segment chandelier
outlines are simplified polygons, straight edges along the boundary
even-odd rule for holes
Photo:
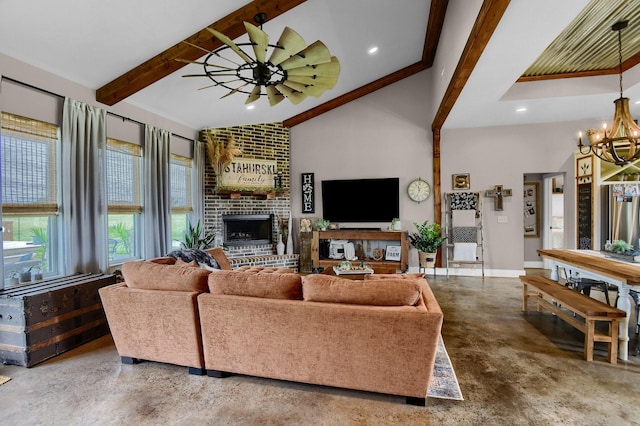
[[[640,128],[633,119],[629,110],[629,98],[623,97],[622,70],[622,50],[621,31],[627,27],[628,21],[619,21],[612,26],[612,30],[618,32],[619,80],[620,97],[614,101],[615,109],[613,120],[610,129],[605,122],[601,129],[590,129],[586,131],[586,135],[589,139],[589,146],[583,151],[585,147],[582,143],[582,132],[579,133],[579,141],[578,146],[581,154],[586,155],[591,152],[601,159],[619,166],[627,164],[640,158]]]
[[[203,65],[204,73],[183,75],[183,77],[207,77],[214,83],[201,89],[219,86],[230,90],[223,98],[239,92],[248,95],[245,104],[249,104],[257,100],[262,96],[267,96],[271,107],[288,98],[293,104],[297,104],[309,96],[319,97],[324,91],[335,86],[340,70],[339,60],[330,54],[329,50],[320,40],[308,46],[301,36],[286,26],[276,45],[269,44],[269,36],[261,29],[267,15],[259,12],[254,18],[261,28],[244,21],[250,43],[235,43],[227,36],[211,28],[206,29],[225,45],[215,50],[209,51],[196,45],[189,44],[208,53],[203,62],[180,59],[176,59],[182,62]],[[255,58],[242,48],[251,45]],[[272,52],[267,60],[269,48]]]

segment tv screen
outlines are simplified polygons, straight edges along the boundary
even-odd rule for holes
[[[390,222],[394,218],[399,218],[399,178],[379,178],[375,179],[322,180],[322,192],[323,218],[333,222]]]

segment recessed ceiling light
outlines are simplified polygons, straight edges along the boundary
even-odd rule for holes
[[[527,108],[525,107],[520,107],[516,109],[516,112],[523,112],[527,111]]]
[[[637,104],[640,104],[640,100],[639,100],[633,103]]]
[[[371,47],[368,51],[369,56],[370,55],[375,55],[378,51],[378,47],[376,46]]]
[[[248,110],[253,110],[255,107],[255,105],[247,105],[246,108]]]

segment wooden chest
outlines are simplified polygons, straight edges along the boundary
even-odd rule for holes
[[[107,334],[109,330],[98,292],[99,288],[116,283],[115,275],[99,274],[79,274],[60,278],[48,280],[37,283],[0,290],[0,359],[3,363],[29,367],[103,335]]]

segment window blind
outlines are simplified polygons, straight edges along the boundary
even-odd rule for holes
[[[171,202],[171,212],[175,214],[182,213],[190,213],[193,211],[192,202],[192,192],[191,188],[192,170],[192,160],[189,158],[173,154],[170,156],[170,180]]]
[[[0,116],[0,139],[2,147],[2,206],[4,215],[32,215],[37,216],[55,214],[59,212],[57,175],[58,167],[58,156],[59,126],[9,113],[2,112]]]
[[[142,213],[141,186],[141,150],[140,146],[111,138],[107,138],[106,164],[107,176],[107,193],[108,211],[112,214]]]

